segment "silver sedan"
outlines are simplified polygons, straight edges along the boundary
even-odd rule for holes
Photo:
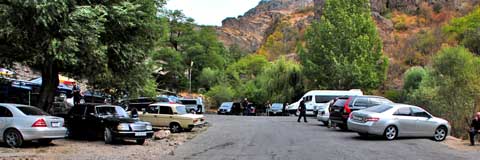
[[[64,120],[63,118],[51,116],[47,113],[35,107],[17,104],[12,104],[0,103],[0,141],[5,143],[11,147],[20,147],[25,141],[29,141],[36,140],[43,144],[48,144],[54,139],[65,138],[67,130],[64,126]]]
[[[358,132],[360,136],[377,135],[383,136],[388,140],[392,140],[398,137],[431,137],[437,141],[442,141],[447,137],[450,132],[451,127],[448,121],[433,116],[422,108],[415,106],[400,104],[391,104],[387,105],[380,105],[365,109],[352,112],[349,117],[348,122],[348,128],[353,131]]]

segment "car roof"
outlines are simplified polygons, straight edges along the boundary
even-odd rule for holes
[[[361,90],[353,89],[351,90],[315,90],[309,91],[303,96],[314,95],[323,95],[327,96],[332,95],[332,96],[339,95],[363,95],[363,92]]]
[[[162,102],[158,102],[156,103],[151,104],[148,106],[168,106],[172,107],[181,106],[186,106],[182,104],[172,103]]]

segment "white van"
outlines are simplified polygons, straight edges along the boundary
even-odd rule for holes
[[[302,98],[305,98],[305,103],[307,110],[306,114],[309,115],[317,115],[317,113],[323,113],[322,117],[326,117],[326,119],[322,119],[321,121],[329,122],[328,121],[329,113],[329,107],[328,109],[329,104],[328,102],[333,99],[339,97],[344,96],[359,95],[363,95],[362,91],[358,89],[347,90],[349,91],[341,90],[313,90],[306,93]],[[287,106],[287,111],[291,114],[293,114],[298,115],[297,110],[301,99],[296,102]]]

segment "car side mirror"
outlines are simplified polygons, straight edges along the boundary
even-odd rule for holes
[[[173,112],[173,114],[179,114],[177,112]]]

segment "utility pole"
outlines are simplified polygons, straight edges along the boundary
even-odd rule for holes
[[[192,91],[191,93],[192,83],[192,70],[194,62],[192,60],[190,64],[189,75],[189,92],[191,95]]]

